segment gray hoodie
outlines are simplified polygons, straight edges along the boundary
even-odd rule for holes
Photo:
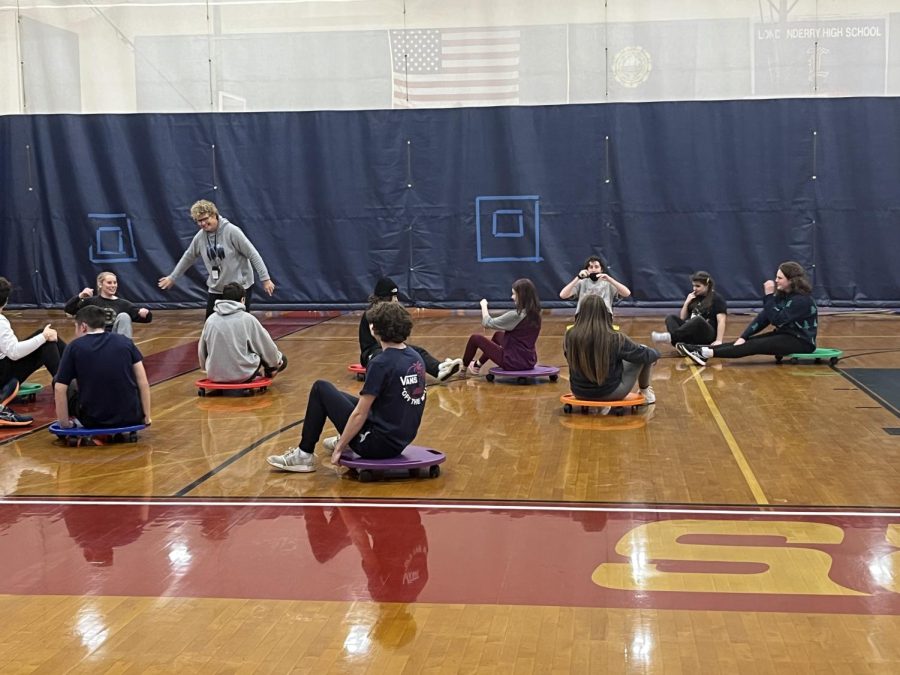
[[[223,383],[246,382],[257,370],[261,364],[275,368],[283,357],[271,337],[256,318],[247,312],[241,302],[229,300],[217,300],[212,315],[206,320],[198,346],[198,354],[201,369],[205,369],[211,381]]]
[[[187,249],[169,276],[174,280],[183,275],[194,263],[198,257],[202,260],[208,274],[207,283],[209,292],[220,294],[227,283],[234,282],[240,283],[245,290],[254,284],[254,268],[263,282],[270,279],[266,266],[257,250],[243,232],[235,225],[220,215],[218,228],[215,233],[209,234],[201,229],[196,233]],[[212,271],[214,266],[220,267],[218,280],[213,279]],[[209,254],[211,250],[222,255],[210,261]]]

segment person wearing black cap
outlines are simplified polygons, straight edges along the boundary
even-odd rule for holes
[[[440,381],[445,381],[461,369],[463,360],[446,358],[442,363],[434,358],[428,351],[421,347],[413,345],[408,345],[419,354],[425,363],[426,372]],[[359,328],[360,364],[365,367],[371,359],[381,351],[378,341],[371,334],[366,310],[361,318]],[[397,285],[390,278],[382,277],[376,283],[373,293],[369,298],[369,310],[381,302],[398,302],[399,291]]]

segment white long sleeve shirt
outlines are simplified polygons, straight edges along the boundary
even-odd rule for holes
[[[8,358],[14,362],[26,356],[42,346],[46,341],[44,335],[40,333],[24,341],[19,341],[12,329],[9,320],[0,313],[0,359]]]

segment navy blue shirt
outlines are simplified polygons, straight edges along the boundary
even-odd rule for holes
[[[74,340],[67,345],[62,355],[56,381],[69,386],[73,380],[77,380],[79,411],[70,411],[72,415],[80,416],[80,421],[88,428],[109,428],[142,424],[144,416],[133,365],[142,361],[141,353],[131,340],[120,334],[103,332],[86,334]]]
[[[426,374],[424,362],[416,351],[408,346],[404,349],[388,348],[370,360],[367,366],[365,382],[360,394],[375,396],[367,421],[367,427],[375,431],[386,442],[393,444],[401,450],[413,441],[418,431],[424,410],[426,395],[425,378]]]

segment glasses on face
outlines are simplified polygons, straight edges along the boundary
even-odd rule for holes
[[[209,222],[212,217],[211,215],[207,215],[200,218],[196,219],[195,218],[195,223],[200,226],[201,226]]]

